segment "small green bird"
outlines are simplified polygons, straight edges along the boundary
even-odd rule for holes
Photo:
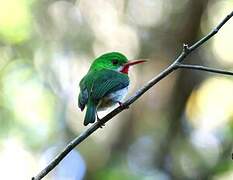
[[[88,72],[82,79],[79,84],[80,88],[80,92],[78,100],[78,104],[79,108],[83,111],[86,105],[87,106],[86,115],[85,114],[84,124],[85,126],[90,123],[94,123],[97,115],[98,119],[97,111],[105,110],[105,109],[114,105],[117,103],[121,104],[122,99],[125,97],[128,91],[129,82],[128,71],[130,66],[141,63],[145,62],[145,60],[136,60],[130,61],[122,54],[118,52],[110,52],[103,55],[95,59],[90,68]]]

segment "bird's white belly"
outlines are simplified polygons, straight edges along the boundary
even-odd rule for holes
[[[114,105],[119,102],[120,102],[126,97],[128,90],[128,86],[124,88],[109,94],[100,100],[99,105],[98,103],[98,108],[96,108],[100,111],[104,110]]]

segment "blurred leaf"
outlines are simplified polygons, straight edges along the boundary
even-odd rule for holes
[[[22,137],[27,140],[25,142],[29,145],[37,146],[45,141],[54,126],[53,123],[54,114],[55,100],[53,96],[49,90],[44,87],[42,83],[33,69],[31,65],[25,64],[22,60],[18,60],[13,62],[5,69],[3,77],[3,102],[6,109],[12,113],[14,122],[14,128],[7,129],[12,131],[14,135]]]
[[[0,36],[1,38],[1,35],[5,42],[6,41],[10,43],[17,43],[21,42],[25,40],[29,37],[32,26],[31,21],[32,21],[32,17],[30,11],[30,6],[33,0],[10,0],[4,1],[6,0],[0,0]]]

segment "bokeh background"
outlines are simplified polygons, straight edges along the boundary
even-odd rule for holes
[[[233,0],[77,0],[36,0],[0,0],[0,170],[0,180],[26,180],[37,174],[67,143],[86,129],[83,125],[84,112],[79,112],[77,100],[79,89],[79,81],[85,75],[92,60],[103,53],[113,51],[123,52],[129,59],[144,58],[149,58],[149,62],[131,69],[130,76],[132,81],[129,96],[173,61],[182,50],[182,43],[192,44],[206,34],[226,16],[233,8]],[[181,70],[165,78],[131,106],[129,110],[123,112],[113,119],[81,144],[51,173],[44,179],[51,180],[77,180],[81,179],[96,180],[138,180],[204,179],[225,180],[233,179],[233,163],[232,159],[233,135],[233,77],[226,76],[188,70]],[[187,63],[201,64],[207,66],[233,70],[233,20],[230,20],[217,35],[186,59]]]

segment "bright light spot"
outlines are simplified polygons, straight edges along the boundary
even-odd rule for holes
[[[116,7],[110,2],[112,1],[96,0],[94,4],[92,0],[90,0],[80,1],[79,6],[80,10],[83,15],[83,16],[87,18],[87,20],[93,28],[93,30],[98,30],[96,31],[102,30],[105,32],[109,32],[118,21],[118,16]]]
[[[163,8],[163,1],[159,0],[130,0],[128,4],[129,18],[136,24],[142,26],[147,26],[149,27],[157,25],[160,21],[161,23]]]
[[[186,111],[189,120],[198,128],[205,129],[206,131],[210,131],[222,126],[225,125],[230,118],[233,114],[233,93],[232,95],[233,89],[233,83],[231,79],[223,78],[211,78],[205,81],[200,88],[192,93],[189,99]]]
[[[107,33],[103,31],[100,35],[100,32],[98,38],[94,43],[94,49],[95,55],[99,55],[107,52],[114,51],[118,51],[126,55],[131,58],[136,56],[135,55],[138,53],[139,49],[139,40],[137,35],[135,31],[130,27],[125,25],[121,25],[119,24],[117,28],[111,33]]]
[[[232,34],[233,30],[233,23],[232,19],[227,23],[226,23],[222,29],[219,32],[213,39],[212,43],[212,49],[213,53],[217,56],[217,60],[221,63],[229,63],[233,64],[233,48],[232,46],[233,38]],[[232,11],[233,3],[233,1],[216,1],[216,3],[209,3],[211,6],[208,7],[208,19],[210,22],[211,27],[215,27],[224,17]]]
[[[219,175],[214,176],[213,180],[232,180],[233,178],[233,170],[225,172],[219,174]]]
[[[202,156],[202,158],[204,158],[205,163],[210,167],[214,166],[217,163],[221,149],[220,148],[220,143],[218,139],[211,133],[207,132],[206,131],[201,129],[202,130],[197,130],[192,133],[191,136],[191,142],[194,144],[198,151]]]
[[[0,179],[4,180],[17,179],[21,180],[26,179],[31,179],[32,174],[30,173],[34,171],[35,167],[35,161],[32,155],[24,148],[22,143],[19,140],[15,139],[5,139],[1,147],[0,154],[0,167],[1,171],[0,175]]]
[[[80,180],[84,179],[84,176],[86,172],[86,164],[83,158],[79,152],[75,150],[72,150],[58,165],[50,174],[51,179],[58,180]],[[39,169],[41,169],[45,167],[55,156],[60,150],[58,149],[61,149],[56,146],[55,146],[48,149],[43,153],[39,162]]]
[[[74,24],[71,24],[71,22],[75,23],[80,24],[82,23],[82,18],[77,5],[77,7],[72,3],[67,1],[63,1],[61,0],[59,1],[55,1],[48,7],[48,11],[53,21],[56,26],[56,30],[57,32],[66,33],[66,31],[70,29],[71,25],[73,28]],[[75,33],[77,33],[76,31]],[[62,17],[64,18],[61,18]]]
[[[139,50],[139,41],[138,37],[134,28],[124,22],[120,21],[123,19],[122,14],[114,3],[109,1],[98,0],[94,3],[90,0],[86,0],[79,3],[80,10],[82,14],[86,19],[92,28],[96,38],[93,47],[96,57],[105,52],[114,51],[119,51],[131,57],[135,57]]]
[[[0,35],[3,35],[3,37],[12,42],[19,42],[26,39],[28,37],[30,29],[31,24],[30,5],[32,0],[31,1],[25,0],[10,0],[4,1],[6,0],[0,0]]]
[[[127,157],[128,165],[131,170],[132,171],[136,173],[141,173],[147,175],[149,175],[154,172],[154,168],[153,164],[155,159],[154,158],[154,154],[158,147],[158,145],[157,147],[153,138],[149,136],[143,136],[145,137],[140,137],[135,143],[131,145],[127,154]]]

